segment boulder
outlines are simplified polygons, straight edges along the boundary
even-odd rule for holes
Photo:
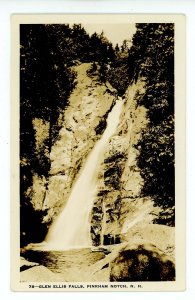
[[[135,244],[131,246],[129,245],[119,251],[118,255],[111,261],[110,266],[110,281],[165,281],[175,281],[175,265],[173,259],[168,256],[154,245],[150,243],[151,244]]]

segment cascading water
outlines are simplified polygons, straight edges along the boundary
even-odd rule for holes
[[[85,164],[81,170],[80,175],[73,186],[70,196],[64,209],[57,219],[51,226],[45,241],[45,248],[50,249],[61,250],[69,248],[82,247],[91,247],[90,226],[89,216],[93,205],[94,198],[96,195],[96,190],[98,167],[100,163],[103,152],[110,138],[116,130],[118,125],[123,103],[122,99],[118,99],[112,110],[108,115],[107,122],[107,126],[100,140],[96,144],[89,155]]]

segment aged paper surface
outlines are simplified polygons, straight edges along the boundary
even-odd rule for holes
[[[179,15],[16,15],[12,16],[12,172],[12,259],[11,282],[13,291],[181,291],[185,289],[185,16]]]

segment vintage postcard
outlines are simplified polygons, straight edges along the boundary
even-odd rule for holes
[[[185,291],[185,15],[143,15],[118,14],[28,15],[12,15],[12,157],[12,197],[11,204],[12,230],[11,285],[12,291]]]

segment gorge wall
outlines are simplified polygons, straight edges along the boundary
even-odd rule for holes
[[[32,196],[32,202],[35,210],[42,210],[47,212],[43,220],[46,224],[54,220],[66,203],[73,183],[78,174],[81,167],[86,160],[87,156],[100,136],[105,127],[105,120],[108,113],[115,101],[116,97],[116,91],[108,83],[102,84],[99,80],[99,76],[98,71],[89,77],[87,74],[90,68],[90,64],[80,64],[74,68],[77,74],[76,85],[69,99],[69,104],[65,109],[64,116],[60,116],[61,128],[58,138],[51,148],[50,156],[51,164],[48,180],[43,176],[33,175]],[[42,143],[44,134],[46,139],[48,133],[47,129],[47,124],[40,126],[44,121],[35,120],[34,124],[37,148]]]
[[[118,127],[106,146],[98,172],[97,190],[90,216],[92,245],[113,244],[137,238],[159,244],[164,247],[160,240],[156,241],[157,231],[171,242],[171,251],[173,244],[173,228],[167,226],[174,226],[174,67],[174,29],[172,24],[140,24],[135,25],[137,29],[132,41],[132,46],[114,50],[112,46],[104,36],[95,34],[89,37],[81,25],[70,26],[38,26],[25,28],[21,42],[21,131],[20,135],[21,145],[21,220],[21,242],[22,246],[32,242],[42,242],[49,228],[66,205],[71,190],[91,150],[102,135],[106,126],[107,115],[114,105],[118,96],[122,97],[124,104]]]
[[[139,98],[145,94],[144,81],[140,79],[135,83],[129,86],[123,97],[124,105],[117,130],[110,140],[105,149],[101,165],[98,171],[98,182],[97,193],[91,214],[91,236],[94,245],[118,243],[128,239],[128,232],[134,225],[145,222],[148,225],[158,215],[159,209],[154,207],[152,200],[148,197],[141,196],[141,192],[143,185],[143,180],[136,162],[139,155],[139,150],[136,146],[141,136],[141,131],[147,126],[148,121],[145,107],[138,104]],[[76,80],[76,85],[69,98],[69,104],[64,111],[64,115],[60,114],[58,122],[62,125],[56,142],[52,146],[49,155],[51,162],[48,179],[43,175],[33,174],[33,185],[30,187],[32,196],[31,201],[35,211],[42,211],[44,216],[42,221],[48,228],[65,206],[74,182],[79,175],[79,171],[85,162],[89,153],[103,132],[106,125],[106,118],[109,111],[115,102],[117,97],[117,93],[108,82],[102,83],[99,77],[99,70],[90,75],[91,64],[86,63],[84,64],[78,64],[74,69],[77,75]],[[42,148],[48,135],[48,123],[40,119],[34,119],[33,123],[35,132],[36,144],[37,151]]]
[[[145,107],[138,104],[139,98],[143,96],[145,92],[144,83],[141,79],[129,86],[123,97],[124,104],[119,125],[117,130],[109,142],[106,149],[99,173],[99,178],[97,195],[92,212],[92,218],[91,231],[94,238],[94,244],[98,243],[109,244],[118,243],[122,241],[128,240],[128,234],[132,227],[140,223],[150,224],[158,216],[160,209],[154,206],[150,197],[143,197],[141,193],[144,183],[137,164],[137,160],[139,156],[139,148],[137,144],[141,137],[141,132],[148,124],[147,111]]]

